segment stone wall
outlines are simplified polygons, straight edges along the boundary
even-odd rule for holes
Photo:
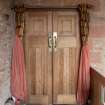
[[[89,41],[91,49],[90,54],[90,58],[91,64],[92,66],[96,66],[101,69],[105,69],[105,0],[99,0],[100,2],[99,9],[95,11],[95,10],[90,11],[90,36]]]
[[[12,48],[12,44],[14,36],[14,22],[13,24],[14,16],[12,10],[11,12],[12,0],[0,0],[0,105],[4,105],[4,103],[7,99],[10,95],[11,97],[10,90],[10,76],[11,60]]]

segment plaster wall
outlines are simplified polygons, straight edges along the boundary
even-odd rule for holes
[[[99,10],[95,11],[95,10],[90,11],[90,33],[89,37],[90,51],[90,61],[92,66],[95,67],[95,66],[101,69],[104,69],[105,71],[105,0],[100,0]]]
[[[11,60],[12,48],[12,44],[14,36],[14,28],[13,23],[14,25],[13,21],[14,23],[13,19],[14,20],[13,16],[14,16],[11,10],[12,1],[10,0],[0,0],[0,105],[4,105],[4,103],[7,99],[10,95],[11,97],[10,90],[10,76]]]

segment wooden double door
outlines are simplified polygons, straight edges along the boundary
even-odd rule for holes
[[[34,104],[41,104],[45,105],[52,104],[76,104],[76,88],[78,69],[78,64],[80,44],[78,30],[78,15],[76,12],[64,11],[42,11],[44,12],[36,11],[32,12],[26,12],[25,15],[25,38],[24,36],[25,48],[26,68],[27,79],[28,85],[29,103]]]

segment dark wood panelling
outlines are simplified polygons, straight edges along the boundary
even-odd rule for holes
[[[105,87],[105,77],[104,77],[101,75],[95,70],[91,68],[91,84],[90,93],[91,105],[102,105],[101,100],[101,88],[102,86]]]

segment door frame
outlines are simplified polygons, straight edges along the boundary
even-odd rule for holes
[[[25,12],[44,12],[44,11],[48,11],[51,12],[52,11],[52,14],[54,11],[63,12],[63,11],[70,11],[71,13],[77,12],[78,13],[77,11],[77,8],[26,8]],[[25,38],[23,38],[24,51],[25,51],[25,40],[24,40]],[[53,54],[52,54],[52,72],[53,72]],[[77,29],[78,31],[77,34],[79,34],[79,23],[78,23],[78,29]],[[53,74],[52,74],[52,87],[53,87]],[[52,89],[52,100],[53,100],[53,89]],[[78,18],[78,22],[79,22],[79,18]],[[53,101],[52,101],[52,104],[53,104]],[[79,35],[78,36],[79,37]],[[79,16],[78,16],[79,17]],[[25,33],[25,32],[24,32]],[[80,40],[80,39],[79,39]],[[52,53],[53,53],[53,52]]]

